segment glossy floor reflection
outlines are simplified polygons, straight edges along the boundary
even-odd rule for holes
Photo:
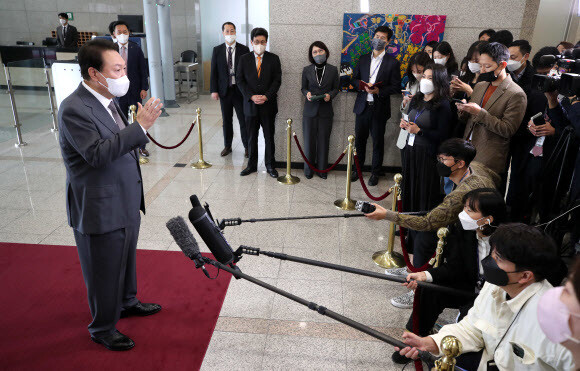
[[[332,205],[336,199],[344,198],[346,172],[331,172],[326,181],[316,177],[308,181],[299,170],[293,172],[301,178],[300,184],[292,186],[281,185],[267,175],[262,162],[258,172],[246,177],[238,176],[246,165],[238,127],[235,133],[233,154],[220,158],[223,142],[219,104],[205,95],[190,104],[180,101],[181,108],[168,109],[169,117],[160,118],[150,133],[159,142],[170,146],[180,141],[194,118],[197,106],[202,108],[205,160],[214,164],[210,169],[195,170],[188,165],[198,159],[198,142],[196,129],[182,147],[167,151],[149,143],[150,163],[142,166],[148,214],[142,218],[138,249],[179,250],[165,227],[165,221],[177,215],[187,216],[190,207],[188,197],[193,193],[209,204],[215,218],[258,218],[343,213]],[[218,323],[203,364],[205,370],[314,369],[353,370],[401,370],[391,362],[391,347],[248,282],[232,280]],[[58,144],[58,133],[50,133],[50,116],[40,117],[23,132],[27,147],[15,148],[13,136],[0,137],[0,241],[68,245],[74,245],[73,232],[67,225],[64,196],[65,173]],[[395,309],[389,302],[390,298],[406,291],[399,284],[276,260],[268,257],[245,256],[238,265],[244,272],[394,336],[399,336],[411,310]],[[225,236],[233,247],[243,244],[273,251],[381,272],[371,259],[372,252],[386,248],[387,223],[370,221],[363,218],[340,218],[289,222],[249,223],[225,229]],[[372,189],[373,194],[384,193],[392,183],[391,173]],[[6,103],[0,100],[0,127],[10,128]],[[352,198],[367,200],[359,183],[352,183]],[[261,139],[259,159],[263,159],[264,145]],[[449,311],[443,320],[452,321],[453,312]],[[277,148],[279,160],[285,149]],[[33,105],[34,95],[25,95]],[[42,92],[35,99],[44,101]],[[202,251],[208,251],[201,241]]]

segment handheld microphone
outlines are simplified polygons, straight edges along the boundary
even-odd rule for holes
[[[212,221],[203,207],[199,206],[191,209],[189,213],[189,219],[192,224],[202,239],[215,257],[217,261],[223,264],[229,264],[233,262],[234,258],[233,250],[226,240],[216,224]]]
[[[355,207],[355,209],[365,214],[371,213],[375,211],[376,209],[376,207],[369,202],[365,201],[357,201]]]
[[[202,268],[205,274],[209,279],[209,275],[204,266],[203,258],[200,252],[198,244],[188,227],[184,219],[180,216],[171,219],[165,224],[176,243],[186,256],[195,262],[196,268]]]
[[[190,196],[190,201],[193,208],[202,206],[196,194]]]

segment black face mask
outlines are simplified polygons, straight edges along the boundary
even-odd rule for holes
[[[505,286],[517,283],[517,282],[510,283],[509,280],[508,273],[515,273],[519,271],[507,272],[503,270],[498,266],[496,262],[490,254],[485,258],[481,262],[483,269],[483,274],[485,281],[498,286]]]
[[[496,81],[499,75],[498,73],[497,77],[495,74],[496,70],[488,72],[482,73],[481,73],[478,80],[480,82],[491,82],[489,83]]]
[[[437,171],[440,177],[449,177],[452,173],[453,172],[452,169],[443,163],[439,161],[438,161],[436,165]]]

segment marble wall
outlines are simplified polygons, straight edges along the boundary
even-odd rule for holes
[[[51,31],[56,29],[59,24],[57,13],[62,12],[74,12],[74,20],[69,22],[80,31],[94,31],[100,35],[108,34],[108,24],[117,19],[117,14],[143,15],[143,0],[100,0],[96,1],[78,0],[0,0],[0,45],[15,45],[15,41],[33,41],[38,45],[42,45],[42,40],[51,36]],[[197,46],[194,4],[194,0],[171,0],[171,15],[174,59],[178,58],[183,50],[197,50]]]
[[[302,113],[304,98],[300,93],[302,68],[308,64],[307,53],[309,44],[316,40],[322,40],[328,46],[331,54],[329,62],[334,65],[339,65],[342,39],[342,28],[343,12],[360,12],[360,0],[313,1],[309,0],[270,0],[270,17],[271,51],[279,55],[281,59],[283,72],[276,128],[277,161],[285,161],[286,145],[285,122],[288,117],[294,120],[294,129],[302,139]],[[446,0],[413,1],[405,0],[370,0],[370,12],[447,15],[445,38],[453,47],[456,55],[460,60],[467,51],[470,44],[476,40],[480,31],[486,28],[509,29],[518,39],[526,13],[536,5],[536,1],[524,0],[489,0],[484,2],[473,0],[456,1]],[[352,112],[356,93],[339,93],[334,102],[335,117],[331,140],[329,161],[333,162],[346,146],[348,135],[354,134],[355,116]],[[399,118],[397,114],[400,97],[392,96],[393,116],[388,122],[385,137],[385,149],[384,166],[400,166],[400,156],[395,144],[399,130],[398,125]],[[292,157],[292,161],[301,161],[300,155],[294,146]],[[369,160],[371,147],[369,142],[367,150]]]

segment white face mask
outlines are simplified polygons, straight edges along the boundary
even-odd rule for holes
[[[468,62],[468,68],[472,73],[476,73],[480,72],[481,68],[481,65],[478,63],[473,62],[469,61]]]
[[[266,46],[264,45],[258,44],[260,45],[253,45],[253,49],[256,54],[260,56],[263,54],[266,48]]]
[[[236,41],[236,36],[235,34],[233,35],[225,35],[224,38],[225,36],[225,41],[229,44],[231,44]]]
[[[119,43],[123,44],[123,45],[127,43],[129,39],[129,35],[123,34],[119,34],[116,38],[116,39]]]
[[[424,94],[429,94],[433,93],[434,89],[434,86],[432,81],[426,78],[420,80],[420,92]]]
[[[420,81],[422,77],[422,74],[418,73],[413,73],[413,75],[417,81]]]
[[[522,63],[523,57],[522,60],[518,61],[514,60],[508,60],[507,65],[507,69],[511,72],[518,70],[522,65]]]
[[[435,58],[434,61],[435,64],[445,65],[446,61],[447,61],[447,57],[442,57],[444,58]]]
[[[59,19],[60,23],[60,24],[64,26],[67,22],[67,20],[65,19]]]
[[[467,213],[464,209],[458,216],[462,226],[464,230],[471,230],[482,229],[485,224],[481,226],[479,226],[477,222],[482,219],[484,219],[485,218],[481,218],[477,220],[472,219]],[[489,220],[487,224],[491,224],[489,222]]]
[[[120,97],[125,96],[129,88],[130,82],[126,74],[118,79],[107,78],[99,71],[98,71],[106,80],[108,86],[103,85],[100,81],[96,81],[107,89],[113,96]]]

